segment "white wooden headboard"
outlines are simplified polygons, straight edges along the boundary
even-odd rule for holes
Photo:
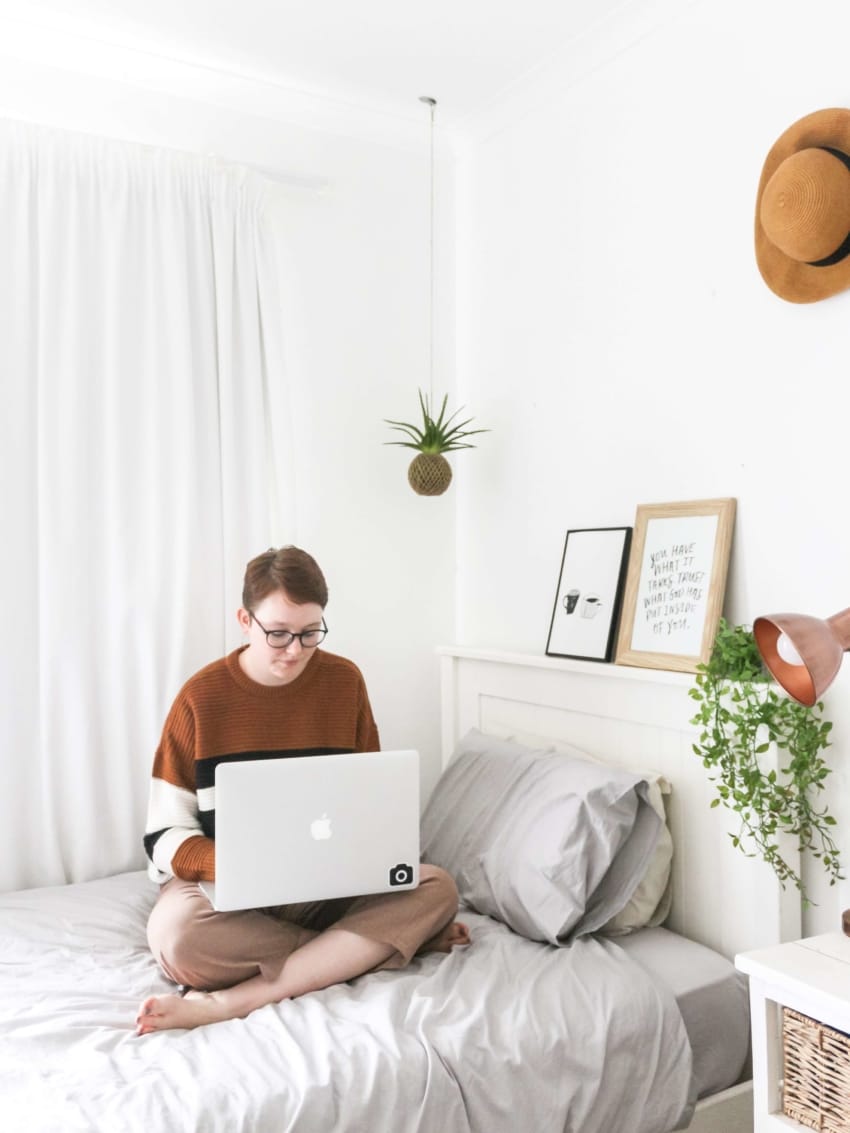
[[[444,766],[460,738],[473,726],[496,737],[529,736],[571,743],[594,757],[632,768],[659,771],[672,783],[668,818],[674,840],[673,903],[669,927],[733,959],[735,953],[801,937],[801,902],[796,888],[782,889],[770,868],[760,859],[747,857],[732,845],[729,832],[736,832],[735,816],[724,808],[711,809],[713,789],[700,759],[692,750],[698,731],[690,722],[696,703],[687,695],[694,676],[688,674],[530,655],[484,651],[461,647],[441,647],[442,755]]]

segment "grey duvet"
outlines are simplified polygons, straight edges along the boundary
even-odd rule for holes
[[[418,958],[406,971],[369,974],[351,983],[261,1009],[247,1018],[197,1029],[136,1037],[133,1020],[141,998],[170,988],[147,950],[144,927],[156,890],[141,872],[91,882],[0,895],[0,1128],[6,1133],[190,1133],[642,1133],[663,1133],[686,1126],[692,1111],[691,1051],[673,994],[658,986],[614,941],[588,936],[562,948],[530,941],[490,918],[466,911],[473,944],[449,955]]]

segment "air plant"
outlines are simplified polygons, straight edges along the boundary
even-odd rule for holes
[[[432,415],[429,398],[418,391],[422,420],[420,424],[384,419],[392,428],[404,434],[409,439],[385,442],[391,445],[396,445],[417,450],[418,454],[411,463],[408,470],[408,480],[414,491],[421,495],[440,495],[448,488],[452,478],[452,470],[443,453],[476,447],[465,439],[470,436],[489,431],[488,429],[467,429],[473,418],[456,421],[462,410],[458,410],[446,417],[448,396],[444,396],[437,416]]]

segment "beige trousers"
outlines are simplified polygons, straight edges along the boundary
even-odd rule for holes
[[[414,890],[283,906],[267,909],[217,913],[196,883],[174,878],[163,884],[148,923],[148,943],[163,972],[176,983],[201,990],[214,990],[234,985],[259,974],[270,980],[278,977],[288,956],[298,945],[301,927],[321,932],[332,926],[393,947],[396,952],[379,967],[385,969],[404,967],[422,946],[451,922],[457,912],[458,896],[454,880],[442,869],[428,865],[420,866],[420,885]]]

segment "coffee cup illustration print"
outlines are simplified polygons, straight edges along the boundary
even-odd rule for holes
[[[581,613],[583,618],[594,618],[597,614],[602,606],[601,597],[597,594],[588,594],[583,601]]]
[[[567,615],[571,615],[575,611],[580,595],[580,591],[577,589],[569,589],[566,593],[563,599],[563,602]]]
[[[598,529],[572,529],[567,532],[552,612],[546,650],[547,655],[589,660],[609,661],[613,650],[615,625],[630,544],[631,528],[602,528]]]

